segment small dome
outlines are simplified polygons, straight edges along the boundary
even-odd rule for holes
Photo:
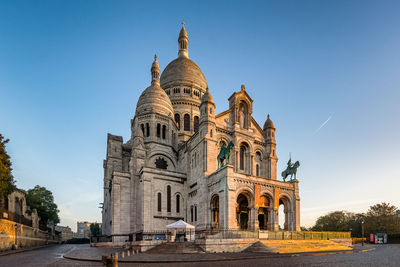
[[[271,119],[270,118],[269,113],[268,116],[263,128],[264,130],[268,128],[275,128],[273,123]]]
[[[210,93],[208,88],[207,87],[206,92],[202,97],[201,102],[204,103],[202,102],[207,102],[214,103],[214,101]]]
[[[158,83],[154,83],[144,90],[138,100],[136,108],[136,116],[151,113],[155,113],[167,116],[173,116],[174,112],[172,104],[168,96],[165,92],[159,85]]]
[[[207,88],[207,83],[203,73],[197,65],[193,61],[186,57],[178,57],[178,58],[169,63],[162,73],[160,82],[162,88],[168,88],[169,84],[177,82],[181,83],[182,82],[186,82],[190,84],[195,84],[199,86],[204,89]]]
[[[151,113],[155,113],[171,117],[174,113],[173,107],[171,102],[168,96],[164,90],[160,87],[159,78],[160,69],[157,60],[157,56],[155,55],[154,61],[152,64],[151,71],[152,81],[150,86],[143,91],[137,103],[136,110],[136,116]]]

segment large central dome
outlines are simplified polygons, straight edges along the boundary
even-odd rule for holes
[[[176,83],[180,84],[182,83],[192,83],[204,89],[207,88],[207,83],[203,73],[197,65],[193,61],[186,57],[181,56],[183,57],[179,57],[168,64],[161,75],[160,83],[162,88],[166,88]]]

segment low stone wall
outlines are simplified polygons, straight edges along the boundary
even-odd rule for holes
[[[124,248],[124,247],[133,249],[136,251],[144,252],[154,247],[163,243],[164,243],[168,242],[164,240],[152,240],[146,241],[148,240],[143,240],[143,241],[123,242],[102,242],[92,243],[89,245],[93,247],[110,248]]]
[[[55,237],[50,235],[46,232],[24,225],[11,221],[4,219],[0,219],[0,251],[10,250],[14,247],[21,248],[25,248],[34,246],[38,246],[61,242]]]
[[[215,252],[219,253],[222,252],[239,252],[247,248],[253,244],[258,241],[258,238],[242,238],[238,239],[201,239],[195,240],[195,244],[201,247],[206,253]]]
[[[342,239],[329,239],[332,241],[341,245],[348,246],[348,247],[352,246],[353,243],[351,238],[344,238]]]

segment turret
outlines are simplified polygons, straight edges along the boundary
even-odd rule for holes
[[[200,110],[200,125],[203,123],[208,122],[215,123],[215,104],[211,95],[208,88],[207,87],[206,92],[201,99]]]
[[[188,58],[188,44],[189,42],[187,33],[185,28],[185,24],[186,23],[182,22],[182,28],[180,32],[178,40],[179,46],[178,58],[179,57],[184,57]]]
[[[211,154],[210,151],[213,151],[216,147],[217,141],[216,143],[216,139],[215,108],[215,104],[208,88],[207,87],[206,92],[202,97],[200,108],[200,125],[199,130],[204,143],[203,147],[206,151],[203,151],[204,157],[204,172],[208,174],[216,170],[217,166],[217,162],[215,157],[209,156]]]
[[[277,163],[278,159],[276,153],[275,127],[271,119],[270,118],[269,113],[268,116],[263,128],[266,147],[266,161],[267,179],[276,180],[277,178]]]

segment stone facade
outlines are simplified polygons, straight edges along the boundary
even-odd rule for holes
[[[170,63],[160,76],[160,70],[156,57],[151,68],[152,84],[144,90],[138,101],[135,114],[131,122],[131,138],[125,143],[122,137],[108,134],[106,159],[103,164],[104,170],[104,200],[102,212],[102,233],[108,235],[116,235],[138,233],[145,231],[164,230],[166,225],[182,219],[196,226],[196,230],[223,228],[236,229],[259,229],[278,230],[278,206],[284,204],[285,218],[285,230],[300,231],[300,202],[298,181],[284,182],[277,180],[277,157],[274,125],[269,116],[262,129],[252,116],[252,106],[253,102],[244,85],[229,97],[229,109],[219,114],[215,114],[215,104],[204,76],[200,69],[188,56],[188,45],[189,41],[186,30],[183,26],[178,39],[179,47],[178,58]],[[234,144],[229,162],[225,162],[222,167],[218,167],[217,158],[221,145],[227,146],[230,142]]]

